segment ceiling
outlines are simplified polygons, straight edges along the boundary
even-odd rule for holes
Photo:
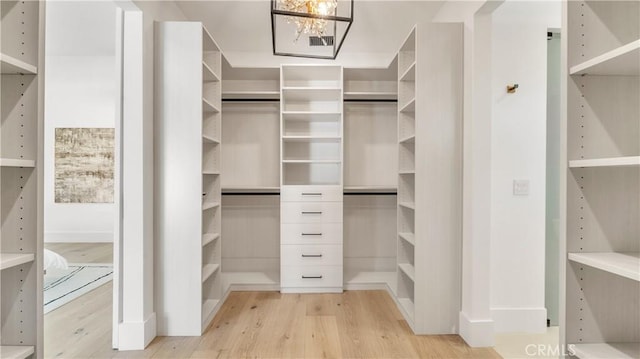
[[[309,62],[305,59],[278,57],[272,55],[270,0],[200,1],[177,0],[176,2],[187,18],[203,22],[225,54],[231,64],[236,67],[270,66],[275,67],[284,62]],[[376,1],[354,0],[354,21],[336,62],[350,67],[385,67],[393,60],[393,56],[412,27],[418,22],[429,21],[437,12],[445,1]]]
[[[73,1],[47,0],[46,5],[46,46],[45,51],[48,56],[115,56],[115,33],[116,7],[114,1],[102,1],[98,0],[88,1]]]

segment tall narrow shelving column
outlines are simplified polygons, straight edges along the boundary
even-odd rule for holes
[[[403,315],[416,334],[452,334],[457,332],[460,303],[461,264],[462,140],[462,79],[463,37],[461,25],[455,24],[432,24],[427,26],[416,26],[410,33],[398,52],[398,137],[397,278],[396,299]]]
[[[640,358],[640,229],[640,106],[640,1],[570,1],[565,4],[567,66],[566,71],[566,185],[566,240],[563,256],[563,289],[561,325],[561,337],[568,353],[579,358]]]
[[[341,66],[303,65],[282,65],[281,70],[281,270],[281,292],[341,292],[343,288],[342,212],[343,208],[343,72]]]
[[[2,219],[0,241],[0,358],[13,358],[42,357],[42,328],[43,324],[42,281],[42,195],[39,189],[42,185],[42,73],[40,47],[41,19],[45,4],[37,1],[1,1],[0,6],[1,13],[0,32],[1,105],[0,148],[0,215]]]
[[[163,22],[157,24],[157,83],[156,168],[156,253],[158,334],[173,336],[196,336],[201,334],[211,321],[220,303],[221,295],[221,205],[220,163],[221,107],[221,52],[212,38],[200,22]]]

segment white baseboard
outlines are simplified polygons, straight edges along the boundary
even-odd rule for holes
[[[119,324],[118,331],[119,336],[118,345],[118,351],[137,350],[144,350],[149,343],[155,338],[157,333],[156,318],[156,313],[152,312],[144,322],[123,322]]]
[[[460,335],[470,347],[490,347],[494,346],[494,321],[491,319],[469,319],[465,312],[460,312],[459,320]]]
[[[114,236],[113,232],[44,232],[44,242],[47,243],[109,243],[113,242],[113,238]]]
[[[546,329],[547,312],[545,308],[492,308],[491,310],[493,319],[495,323],[495,333],[511,333],[515,332],[532,333],[544,333]]]

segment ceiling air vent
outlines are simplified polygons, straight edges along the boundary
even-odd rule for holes
[[[309,36],[309,46],[333,46],[334,42],[334,36]]]

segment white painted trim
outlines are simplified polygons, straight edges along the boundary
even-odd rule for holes
[[[460,331],[460,335],[470,347],[489,347],[494,346],[494,323],[493,319],[470,319],[464,312],[460,312],[459,325]]]
[[[45,238],[44,242],[47,243],[110,243],[114,241],[114,232],[45,232],[44,237]]]
[[[156,316],[155,312],[149,315],[144,321],[136,322],[121,322],[118,327],[119,335],[118,350],[144,350],[147,345],[156,337]]]
[[[545,307],[538,308],[492,308],[491,310],[496,334],[497,333],[510,333],[514,332],[535,333],[544,333],[546,329],[547,312]]]

